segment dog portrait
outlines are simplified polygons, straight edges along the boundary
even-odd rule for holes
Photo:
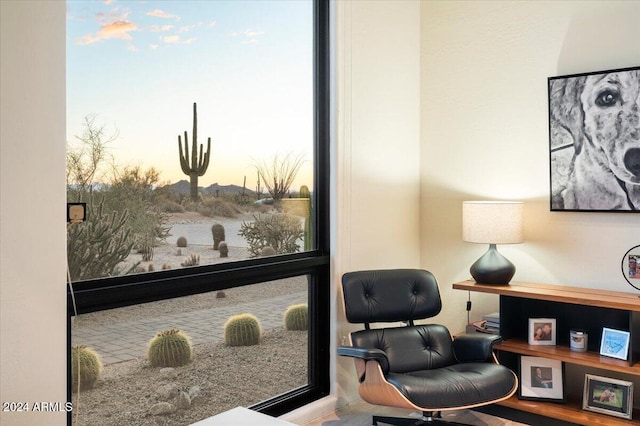
[[[640,67],[548,78],[551,189],[551,211],[617,211],[640,212]]]

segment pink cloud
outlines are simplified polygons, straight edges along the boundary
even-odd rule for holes
[[[151,32],[163,32],[171,30],[173,27],[173,25],[168,24],[162,26],[152,25],[150,29]]]
[[[103,25],[96,35],[87,34],[79,38],[75,43],[79,45],[87,45],[108,39],[112,39],[133,40],[129,32],[138,30],[137,24],[126,21],[115,21]]]
[[[180,40],[180,36],[176,35],[172,35],[174,36],[166,36],[162,38],[162,40],[164,43],[171,44],[178,43]]]
[[[242,33],[246,36],[249,37],[254,37],[259,35],[263,35],[265,33],[262,31],[258,31],[246,30]]]
[[[179,20],[180,18],[179,16],[171,14],[159,9],[155,9],[155,10],[148,12],[147,13],[148,16],[151,16],[166,19],[174,19]]]

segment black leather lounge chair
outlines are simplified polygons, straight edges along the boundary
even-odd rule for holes
[[[502,339],[498,336],[480,333],[459,336],[453,340],[447,328],[436,324],[414,324],[414,321],[430,318],[438,314],[442,305],[437,281],[430,272],[423,270],[398,269],[362,271],[347,273],[342,279],[346,317],[349,323],[362,323],[366,329],[349,334],[352,346],[338,347],[338,355],[354,357],[361,398],[372,404],[422,411],[422,420],[373,416],[373,424],[380,422],[396,425],[441,424],[441,411],[472,408],[490,404],[509,398],[517,389],[517,377],[509,368],[499,365],[491,347]],[[374,323],[394,323],[403,322],[407,325],[373,329],[369,326]]]

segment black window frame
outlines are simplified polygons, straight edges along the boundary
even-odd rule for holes
[[[329,376],[330,356],[330,203],[330,53],[330,9],[329,0],[313,0],[313,24],[314,156],[314,210],[312,215],[314,234],[314,249],[305,252],[188,268],[122,276],[76,282],[67,286],[67,319],[67,401],[72,402],[71,377],[71,339],[72,317],[75,315],[186,296],[303,275],[309,276],[308,297],[309,301],[308,384],[254,405],[248,408],[274,416],[278,416],[328,395],[330,384]],[[67,424],[72,425],[72,411],[67,414]]]

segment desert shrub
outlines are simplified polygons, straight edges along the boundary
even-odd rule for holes
[[[186,211],[190,212],[194,212],[198,211],[198,210],[200,203],[191,201],[192,200],[186,199],[181,203],[184,207]]]
[[[185,195],[177,192],[172,186],[168,184],[156,186],[153,192],[153,197],[156,204],[160,205],[164,203],[171,203],[180,205],[185,198]]]
[[[69,273],[73,281],[99,278],[117,275],[122,272],[117,266],[128,257],[134,245],[130,228],[127,226],[129,215],[125,209],[122,213],[114,212],[108,214],[104,212],[104,206],[102,202],[96,205],[92,200],[87,206],[87,221],[73,225],[67,228],[67,254]],[[134,271],[137,265],[133,265],[126,273]]]
[[[213,239],[213,249],[218,251],[220,242],[224,241],[225,239],[225,229],[223,225],[218,223],[214,223],[211,228],[212,235]]]
[[[183,213],[186,211],[184,207],[180,203],[172,201],[164,200],[166,201],[159,202],[157,205],[158,210],[165,213]]]
[[[249,346],[258,344],[261,336],[261,329],[258,319],[252,314],[245,313],[230,317],[224,326],[224,337],[225,345],[230,346]]]
[[[243,211],[238,206],[231,202],[218,198],[207,198],[198,204],[196,211],[201,214],[208,217],[213,217],[218,216],[223,217],[234,218]]]
[[[187,247],[187,241],[186,237],[182,236],[180,236],[177,240],[176,245],[177,243],[177,247]]]
[[[156,241],[163,240],[169,235],[168,218],[167,214],[159,210],[154,198],[154,187],[159,183],[159,172],[152,167],[143,171],[138,165],[134,167],[114,168],[110,184],[105,186],[100,192],[105,198],[105,211],[120,211],[125,207],[129,213],[127,224],[131,229],[136,249],[149,241],[153,241],[154,245]]]
[[[303,230],[299,219],[285,214],[270,214],[260,215],[253,215],[254,222],[243,222],[240,228],[239,235],[245,238],[252,257],[260,256],[262,247],[271,246],[277,254],[281,254],[298,252],[300,248],[298,244],[299,240],[303,237]]]
[[[80,390],[89,389],[93,388],[100,378],[102,371],[102,363],[97,352],[87,346],[81,345],[72,346],[71,360],[72,368],[72,389],[75,393],[78,389],[78,381],[80,385]]]
[[[181,266],[186,267],[195,266],[199,265],[200,260],[200,256],[198,254],[192,253],[191,255],[184,259],[184,260],[181,264]]]
[[[192,345],[189,336],[177,329],[170,329],[159,332],[150,340],[147,353],[150,364],[155,367],[176,367],[185,365],[191,361],[192,355]]]
[[[118,130],[108,135],[106,127],[99,124],[95,115],[88,115],[84,121],[84,129],[67,148],[67,201],[84,201],[88,203],[87,221],[69,228],[67,250],[70,273],[73,280],[81,280],[105,277],[135,271],[135,266],[126,271],[116,270],[117,265],[128,256],[132,248],[139,249],[145,241],[162,240],[168,236],[169,229],[166,225],[168,217],[157,209],[153,198],[159,178],[159,172],[153,168],[143,170],[139,167],[121,167],[116,164],[113,157],[109,152],[109,144],[117,138]],[[99,204],[93,200],[101,200]]]
[[[285,312],[284,317],[285,329],[288,330],[299,331],[308,330],[308,308],[306,304],[291,305]]]

